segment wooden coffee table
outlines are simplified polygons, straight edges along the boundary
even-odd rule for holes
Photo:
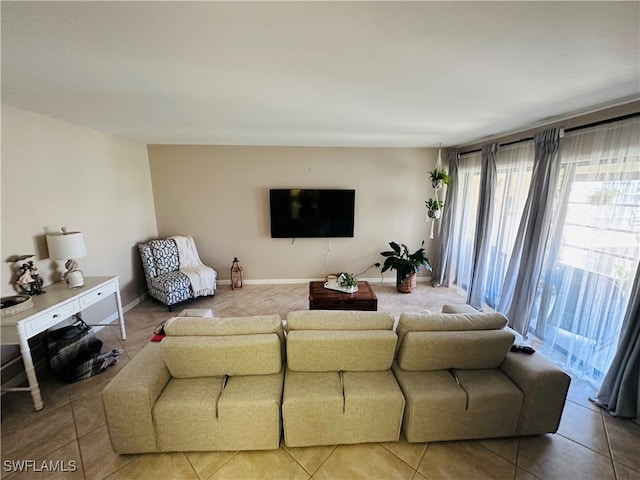
[[[369,283],[365,281],[358,282],[358,292],[351,294],[324,288],[324,281],[311,281],[309,287],[309,310],[348,310],[377,311],[377,298]]]

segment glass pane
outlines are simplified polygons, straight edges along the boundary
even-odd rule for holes
[[[608,126],[566,138],[562,153],[564,190],[560,192],[549,256],[543,273],[537,305],[531,324],[532,331],[543,340],[545,352],[562,364],[596,386],[600,384],[615,352],[633,281],[640,256],[640,121],[632,121],[619,126]]]

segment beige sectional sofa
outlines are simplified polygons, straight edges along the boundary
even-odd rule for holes
[[[507,352],[515,337],[500,314],[402,314],[395,329],[393,316],[380,312],[322,311],[291,312],[287,317],[286,336],[279,315],[232,318],[173,318],[164,326],[167,336],[162,342],[147,344],[103,390],[102,397],[108,431],[115,452],[122,454],[180,451],[254,450],[279,448],[283,431],[287,447],[397,441],[402,427],[409,442],[530,435],[557,431],[568,388],[569,376],[538,354],[528,355]]]

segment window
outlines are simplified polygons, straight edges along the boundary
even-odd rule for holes
[[[631,120],[566,135],[562,149],[562,175],[549,250],[542,276],[536,306],[529,330],[544,342],[544,352],[597,387],[601,383],[615,353],[623,319],[640,255],[640,120]]]

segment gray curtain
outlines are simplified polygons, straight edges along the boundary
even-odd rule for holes
[[[616,354],[599,391],[596,403],[606,408],[615,416],[635,419],[636,423],[640,423],[640,265],[636,270],[636,275],[623,324]]]
[[[491,243],[491,229],[493,221],[493,212],[494,194],[497,184],[497,176],[496,159],[499,148],[497,143],[484,145],[482,149],[482,162],[480,182],[480,195],[478,205],[474,251],[470,283],[467,294],[467,303],[477,309],[482,311],[486,271],[489,261],[489,251]]]
[[[458,172],[459,152],[451,152],[448,156],[448,172],[451,178],[450,184],[447,188],[447,194],[441,222],[441,227],[437,246],[432,267],[433,269],[433,286],[449,286],[451,277],[450,272],[451,249],[452,245],[450,241],[452,234],[452,220],[456,207],[456,198],[458,194]]]
[[[521,221],[497,309],[508,318],[510,326],[526,337],[530,321],[550,232],[552,214],[560,169],[560,153],[562,128],[553,128],[538,133],[534,136],[535,156],[531,182]]]

